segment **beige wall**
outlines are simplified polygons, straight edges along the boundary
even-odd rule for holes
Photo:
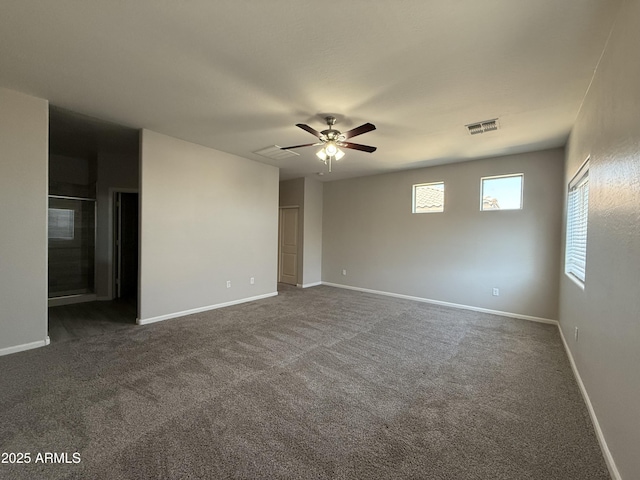
[[[304,233],[303,237],[304,241],[303,272],[303,286],[310,286],[321,282],[322,260],[322,238],[323,206],[323,184],[320,182],[311,178],[304,178],[304,220],[303,227]]]
[[[623,479],[640,478],[640,312],[640,64],[637,51],[640,44],[640,2],[627,0],[623,5],[605,52],[570,137],[567,149],[565,186],[586,158],[590,156],[590,184],[586,274],[585,289],[581,289],[562,273],[561,278],[560,313],[561,326],[587,391],[606,441]],[[579,340],[574,340],[574,328],[579,327]]]
[[[282,181],[279,184],[279,207],[290,206],[298,206],[302,208],[304,204],[304,196],[305,178],[299,178],[295,179]]]
[[[0,355],[17,350],[44,345],[47,334],[47,203],[48,179],[48,101],[0,88],[0,205],[0,287]]]
[[[278,201],[278,169],[273,167],[149,131],[143,130],[141,142],[141,272],[140,319],[145,320],[164,318],[179,313],[276,293]],[[226,280],[232,281],[232,288],[226,288]],[[255,285],[250,285],[250,277],[255,277]]]
[[[557,319],[559,252],[562,204],[563,149],[551,150],[326,183],[324,189],[323,255],[322,278],[327,282],[548,319]],[[524,172],[524,210],[480,212],[480,177]],[[445,213],[412,214],[412,184],[445,181]],[[492,296],[492,287],[500,288],[500,297]]]

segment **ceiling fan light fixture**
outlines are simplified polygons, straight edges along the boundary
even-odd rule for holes
[[[286,147],[278,147],[282,150],[286,150],[304,147],[323,145],[316,155],[319,159],[329,167],[329,172],[331,172],[331,164],[333,160],[337,161],[343,158],[346,154],[339,147],[347,148],[372,153],[376,151],[376,147],[348,142],[345,140],[371,131],[376,129],[375,124],[367,123],[343,133],[333,128],[336,121],[335,117],[327,116],[325,119],[329,128],[320,132],[305,124],[296,124],[296,126],[315,136],[320,142]]]
[[[324,148],[325,154],[328,156],[332,157],[336,155],[336,154],[339,150],[336,145],[333,141],[328,141],[330,142],[327,142]]]
[[[341,150],[334,144],[330,141],[329,144],[315,154],[321,160],[325,162],[330,158],[332,158],[335,160],[339,160],[344,157],[345,153]]]

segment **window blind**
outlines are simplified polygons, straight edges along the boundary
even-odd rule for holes
[[[573,276],[584,284],[586,277],[586,259],[587,237],[588,206],[589,190],[588,161],[580,170],[569,185],[568,198],[567,221],[567,231],[565,255],[565,273]]]

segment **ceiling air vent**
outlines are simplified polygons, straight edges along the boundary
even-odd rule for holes
[[[474,135],[496,130],[498,129],[498,125],[497,121],[497,117],[496,119],[488,120],[476,123],[466,125],[471,135]]]
[[[295,156],[299,156],[299,154],[295,152],[289,150],[285,150],[281,149],[278,145],[274,145],[252,152],[263,157],[275,160],[280,160],[291,157]]]

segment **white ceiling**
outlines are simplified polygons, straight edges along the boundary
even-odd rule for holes
[[[349,1],[269,0],[190,0],[82,1],[3,0],[0,18],[0,85],[47,99],[54,105],[135,128],[145,128],[279,167],[283,179],[313,174],[326,168],[315,157],[316,148],[299,149],[300,156],[278,161],[267,160],[251,152],[270,146],[312,143],[315,138],[294,125],[302,122],[322,131],[324,113],[338,116],[337,129],[347,130],[369,121],[378,129],[352,140],[379,147],[373,154],[350,150],[323,181],[564,145],[599,60],[620,2],[616,0],[448,0],[353,0]],[[469,136],[465,124],[499,117],[499,131]]]

